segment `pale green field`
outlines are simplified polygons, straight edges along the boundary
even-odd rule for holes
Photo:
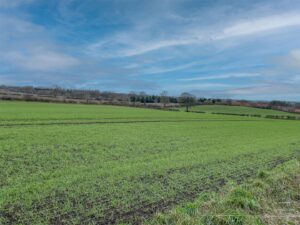
[[[76,105],[18,102],[0,102],[0,224],[104,224],[122,222],[131,222],[138,223],[152,216],[154,212],[170,208],[179,203],[191,200],[204,190],[215,189],[225,183],[227,179],[242,180],[257,173],[258,170],[269,168],[285,160],[299,157],[300,137],[300,121],[275,120],[206,114],[176,112],[109,106]]]
[[[243,114],[262,115],[262,116],[269,115],[290,116],[299,116],[300,118],[300,114],[292,113],[269,109],[263,109],[251,107],[236,106],[216,105],[201,105],[197,106],[194,106],[190,109],[193,111],[201,111],[209,113],[226,113],[239,114]]]

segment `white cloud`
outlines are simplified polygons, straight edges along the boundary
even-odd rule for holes
[[[228,90],[228,94],[240,96],[244,95],[248,96],[265,95],[271,95],[290,94],[299,94],[299,90],[300,86],[295,84],[285,83],[273,83],[269,84],[265,84],[254,86],[249,87],[239,88]]]
[[[233,86],[229,84],[217,83],[194,83],[192,84],[179,84],[171,85],[164,87],[168,90],[173,91],[184,90],[182,91],[200,90],[207,90],[221,88],[228,88]]]
[[[26,53],[14,51],[7,53],[6,56],[7,60],[17,67],[28,70],[35,71],[53,71],[70,67],[78,64],[79,62],[78,60],[70,56],[65,55],[61,53],[51,51],[51,50],[43,48],[39,49],[37,49],[33,51],[31,49],[30,53]]]
[[[300,49],[294,49],[296,50],[292,50],[288,55],[281,57],[279,57],[276,61],[280,64],[286,67],[293,69],[300,69]]]
[[[170,72],[183,70],[186,69],[193,67],[200,64],[198,63],[200,62],[193,62],[189,63],[181,65],[165,68],[157,67],[149,68],[144,70],[143,72],[146,74],[155,74],[166,73]]]
[[[228,73],[230,74],[214,75],[206,76],[202,76],[190,78],[178,79],[181,81],[195,81],[208,80],[225,79],[238,78],[242,78],[257,77],[261,75],[258,73]]]
[[[265,75],[266,80],[270,81],[283,82],[287,82],[296,84],[300,84],[300,49],[293,49],[286,54],[279,56],[273,57],[270,64],[269,68],[265,70]]]
[[[44,28],[28,21],[9,16],[0,16],[0,27],[3,31],[0,37],[1,44],[0,45],[0,62],[5,62],[7,67],[14,70],[18,70],[43,71],[43,72],[50,71],[55,71],[74,66],[79,64],[79,60],[72,56],[65,54],[61,49],[62,47],[53,42]]]
[[[223,40],[237,37],[242,38],[253,35],[260,35],[272,31],[279,31],[285,28],[300,25],[300,14],[298,13],[291,12],[289,13],[277,14],[272,16],[268,16],[244,20],[237,19],[235,22],[227,23],[222,21],[218,24],[213,24],[209,27],[195,24],[187,27],[183,26],[175,26],[177,30],[175,33],[165,34],[158,38],[148,39],[152,36],[151,32],[156,29],[156,23],[153,26],[139,25],[130,31],[119,33],[106,39],[100,40],[88,45],[85,53],[97,56],[108,57],[128,57],[140,55],[166,48],[188,45],[201,45],[213,42],[219,42]]]
[[[102,40],[92,44],[88,45],[86,49],[86,53],[96,56],[109,57],[129,57],[143,54],[164,48],[191,44],[191,40],[185,39],[180,40],[180,39],[155,40],[148,41],[134,40],[134,37],[130,37],[129,35],[123,35],[122,34],[123,38],[115,37],[111,37],[106,40]]]
[[[247,20],[249,21],[241,21],[237,22],[231,26],[227,27],[223,30],[222,34],[216,36],[214,39],[218,40],[219,39],[230,38],[240,36],[251,35],[277,29],[284,28],[292,26],[300,25],[300,14],[298,13],[285,13],[283,14],[258,18]]]

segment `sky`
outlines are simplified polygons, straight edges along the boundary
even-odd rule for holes
[[[199,97],[231,98],[235,99],[300,101],[300,0],[119,0],[0,0],[0,85],[36,86],[49,87],[57,85],[65,88],[94,89],[102,91],[129,92],[133,91],[137,92],[144,91],[149,94],[158,94],[164,90],[168,91],[169,95],[178,95],[182,92],[189,92]]]

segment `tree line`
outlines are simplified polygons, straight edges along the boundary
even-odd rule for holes
[[[18,87],[16,86],[5,86],[1,85],[0,88],[3,92],[18,94],[22,95],[25,100],[33,100],[37,97],[45,97],[57,99],[73,99],[86,101],[88,103],[94,101],[126,102],[137,104],[135,103],[144,104],[149,104],[154,103],[162,105],[163,107],[167,107],[169,105],[180,104],[185,105],[187,112],[191,105],[198,103],[214,103],[219,102],[222,100],[216,99],[197,98],[193,95],[188,93],[183,93],[179,96],[173,96],[169,95],[167,91],[163,91],[158,95],[150,95],[144,92],[130,92],[129,94],[110,92],[106,91],[102,92],[98,90],[70,89],[55,86],[50,88],[27,86]]]
[[[159,94],[155,95],[150,95],[142,91],[142,92],[119,93],[106,91],[62,88],[58,86],[54,86],[50,88],[27,86],[8,86],[0,85],[0,99],[13,100],[41,101],[77,103],[102,104],[113,104],[145,107],[166,108],[184,106],[186,111],[190,111],[190,107],[194,105],[216,104],[227,105],[247,106],[260,108],[275,109],[291,112],[300,112],[300,102],[274,101],[258,101],[238,100],[228,99],[196,97],[190,93],[185,92],[178,96],[170,96],[167,91],[163,91]]]

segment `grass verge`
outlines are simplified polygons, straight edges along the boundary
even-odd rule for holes
[[[200,224],[207,225],[251,225],[255,224],[259,225],[266,224],[276,225],[283,224],[300,224],[300,161],[295,159],[285,163],[268,172],[262,171],[258,173],[257,178],[251,180],[245,184],[239,185],[229,182],[221,192],[208,192],[202,193],[196,201],[188,203],[165,213],[158,214],[151,220],[146,223],[154,225],[161,224],[171,225],[175,224],[188,225]]]

